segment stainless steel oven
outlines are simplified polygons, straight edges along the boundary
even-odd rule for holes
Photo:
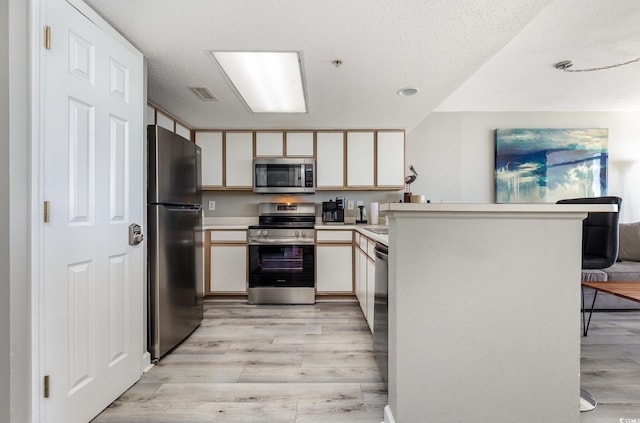
[[[248,238],[249,248],[249,303],[256,304],[315,304],[315,255],[314,242],[315,204],[311,203],[288,204],[284,203],[259,203],[259,224],[249,228]]]

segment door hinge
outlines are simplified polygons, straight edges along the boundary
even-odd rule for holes
[[[49,375],[45,375],[44,378],[44,398],[49,398],[50,383],[50,379]]]
[[[45,26],[44,35],[44,45],[45,49],[50,49],[51,34],[51,30],[49,26],[47,26],[49,25]]]
[[[49,205],[50,207],[49,201],[45,201],[43,205],[43,217],[44,223],[48,223],[49,221]]]

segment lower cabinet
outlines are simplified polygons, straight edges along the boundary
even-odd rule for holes
[[[212,230],[210,238],[209,257],[209,275],[208,294],[247,294],[247,254],[246,231],[218,231]]]
[[[360,234],[356,234],[354,239],[355,263],[355,272],[354,272],[356,296],[372,333],[373,331],[375,291],[375,255],[373,254],[375,246],[375,242]]]
[[[317,294],[353,294],[353,263],[352,230],[320,230],[316,232],[316,290]]]

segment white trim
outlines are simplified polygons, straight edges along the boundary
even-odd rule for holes
[[[42,390],[42,378],[44,374],[44,358],[41,351],[43,336],[41,332],[43,316],[41,294],[43,290],[44,282],[42,259],[42,224],[40,216],[44,183],[42,172],[43,157],[42,140],[43,127],[42,112],[42,94],[41,79],[43,62],[41,58],[42,51],[41,47],[43,22],[45,22],[45,0],[30,0],[29,33],[30,81],[29,118],[31,155],[30,159],[31,193],[30,221],[29,225],[31,246],[29,254],[31,273],[30,277],[31,307],[31,389],[31,422],[45,422],[42,406],[43,397]]]
[[[142,357],[142,361],[141,365],[142,373],[146,373],[152,369],[155,365],[151,362],[151,356],[149,352],[145,352]]]
[[[70,5],[76,9],[99,28],[110,36],[121,43],[134,54],[138,56],[142,56],[142,52],[121,34],[114,29],[111,25],[89,6],[81,0],[66,0]]]
[[[386,405],[384,408],[384,423],[395,423],[395,420],[390,409],[389,405]]]

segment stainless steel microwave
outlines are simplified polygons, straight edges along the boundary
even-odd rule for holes
[[[315,159],[309,158],[256,158],[253,162],[253,191],[256,193],[314,193],[316,181],[315,174]]]

